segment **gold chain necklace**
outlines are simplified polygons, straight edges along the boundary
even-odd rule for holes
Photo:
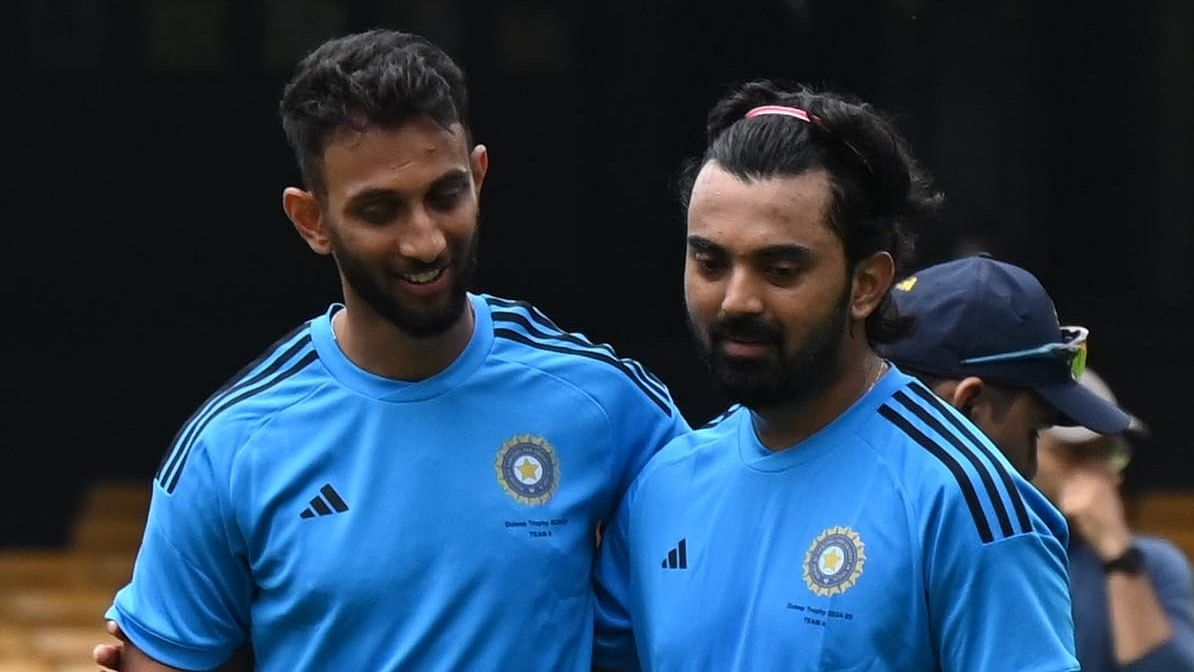
[[[872,391],[888,368],[888,364],[886,360],[882,360],[874,379],[870,383],[863,395],[864,397]]]

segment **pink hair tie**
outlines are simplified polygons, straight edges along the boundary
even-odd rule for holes
[[[748,119],[764,115],[775,115],[791,117],[804,121],[824,130],[829,131],[820,118],[802,109],[783,105],[762,105],[751,109],[743,116]],[[839,141],[852,151],[862,163],[868,172],[874,173],[869,161],[853,144],[843,138],[838,137]]]
[[[752,118],[763,115],[777,115],[793,117],[817,125],[821,125],[820,119],[799,108],[779,105],[762,105],[749,110],[745,115],[746,118]]]

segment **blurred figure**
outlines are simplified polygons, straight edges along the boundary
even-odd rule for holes
[[[1036,471],[1036,444],[1039,431],[1055,424],[1084,426],[1100,433],[1118,433],[1128,428],[1130,416],[1075,382],[1085,365],[1087,329],[1080,327],[1061,327],[1051,298],[1034,275],[1019,267],[982,254],[931,266],[897,284],[891,295],[900,311],[916,320],[915,332],[908,338],[880,346],[879,351],[903,370],[915,376],[981,428],[1026,479]]]
[[[1039,444],[1039,467],[1035,483],[1065,514],[1072,531],[1069,558],[1077,653],[1083,670],[1090,672],[1130,671],[1135,672],[1169,672],[1194,670],[1194,594],[1189,563],[1180,550],[1164,539],[1133,534],[1128,525],[1119,488],[1131,451],[1126,434],[1101,435],[1079,427],[1050,429],[1042,434]],[[1087,370],[1079,383],[1108,402],[1116,403],[1110,388],[1093,371]],[[1128,433],[1142,432],[1142,424],[1134,420]]]

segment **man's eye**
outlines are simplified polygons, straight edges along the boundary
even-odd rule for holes
[[[465,192],[465,188],[453,188],[453,189],[437,192],[430,195],[428,199],[430,206],[438,210],[449,210],[455,207],[462,199]]]
[[[390,221],[396,215],[396,207],[392,204],[379,202],[365,205],[357,209],[357,216],[368,222],[379,224]]]
[[[723,269],[725,265],[724,261],[720,256],[706,252],[697,252],[693,254],[693,259],[698,268],[704,272],[711,273],[719,271]]]
[[[786,282],[795,279],[799,273],[798,267],[788,264],[774,264],[767,267],[766,271],[769,278],[778,282]]]

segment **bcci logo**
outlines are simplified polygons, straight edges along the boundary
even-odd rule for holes
[[[513,437],[504,443],[498,453],[495,465],[498,481],[509,495],[523,504],[538,505],[549,501],[557,490],[560,478],[559,461],[554,448],[543,438],[527,434]]]
[[[804,580],[811,591],[821,596],[830,596],[843,593],[853,587],[863,572],[865,560],[865,546],[858,533],[846,527],[833,527],[825,530],[815,539],[806,554],[804,562]]]

